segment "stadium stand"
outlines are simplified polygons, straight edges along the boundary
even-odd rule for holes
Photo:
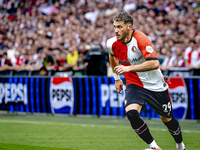
[[[200,61],[200,4],[199,0],[126,0],[128,1],[120,0],[0,0],[0,71],[0,75],[40,75],[40,69],[45,66],[48,73],[45,75],[56,75],[56,72],[63,72],[75,74],[82,69],[80,75],[84,75],[85,70],[88,65],[80,62],[91,48],[92,39],[98,39],[102,47],[106,52],[106,40],[115,35],[113,30],[112,19],[119,11],[127,11],[134,17],[134,28],[144,32],[150,38],[157,53],[161,66],[161,70],[167,72],[173,72],[178,70],[178,73],[173,73],[173,75],[199,75]],[[72,64],[67,61],[70,49],[80,56],[76,57]],[[112,75],[109,63],[107,63],[108,72],[108,76]],[[181,74],[182,70],[189,73]],[[171,53],[169,58],[168,52]]]

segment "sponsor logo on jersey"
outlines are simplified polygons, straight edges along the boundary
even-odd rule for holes
[[[134,62],[140,61],[142,59],[143,55],[140,55],[140,57],[131,59],[128,59],[128,61],[133,63]]]
[[[146,50],[147,52],[152,53],[153,52],[153,48],[150,46],[146,46]]]
[[[128,64],[130,64],[128,60],[126,61],[127,60],[121,61],[119,58],[119,62],[122,64],[130,65]]]
[[[121,61],[119,58],[119,62],[122,64],[127,64],[125,65],[130,64],[131,61],[132,63],[135,62],[139,61],[143,58],[142,54],[140,57],[131,59],[127,58],[129,59],[127,61],[123,60],[125,61]]]
[[[169,91],[171,98],[172,103],[173,113],[175,117],[175,118],[180,119],[185,119],[187,113],[188,107],[188,97],[187,88],[185,83],[183,79],[181,78],[171,78],[170,77],[169,82],[173,83],[169,86]]]
[[[72,79],[68,77],[69,78],[64,78],[55,77],[51,78],[50,94],[50,98],[51,106],[52,113],[72,114],[73,110],[74,99],[74,95]]]

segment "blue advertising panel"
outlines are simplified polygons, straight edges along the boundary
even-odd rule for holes
[[[8,91],[7,89],[5,94],[6,96],[5,102],[6,101],[7,102],[11,102],[15,101],[14,98],[14,92],[13,92],[15,88],[12,86],[12,79],[14,78],[10,77],[9,77],[8,81],[9,79],[9,84],[6,84],[6,90],[8,87]],[[12,104],[10,104],[10,112],[14,112],[14,105]]]
[[[104,77],[104,84],[101,85],[101,95],[102,93],[101,97],[102,107],[105,107],[105,115],[108,116],[110,115],[110,100],[108,92],[109,94],[109,78],[108,77]]]
[[[103,110],[101,98],[101,94],[99,93],[101,93],[101,89],[102,79],[101,77],[96,78],[98,79],[98,91],[99,95],[98,93],[99,105],[99,116],[102,116],[103,114]]]
[[[39,85],[39,78],[36,78],[36,86],[35,90],[36,94],[36,112],[39,113],[40,111],[40,97],[39,88],[40,90]]]
[[[76,115],[76,111],[77,103],[77,99],[76,88],[75,84],[76,86],[75,82],[75,78],[72,78],[73,86],[74,90],[73,88],[74,92],[74,104],[73,111],[73,115]]]
[[[61,78],[57,77],[47,78],[42,77],[38,78],[28,77],[0,77],[0,110],[9,110],[10,112],[41,113],[54,113],[71,114],[75,115],[79,114],[101,116],[105,115],[108,116],[116,116],[125,117],[124,104],[125,95],[125,91],[126,86],[124,84],[122,94],[117,94],[115,87],[115,83],[113,78],[105,77],[90,77],[68,78]],[[200,79],[194,78],[185,79],[176,77],[167,79],[172,83],[169,88],[169,93],[171,97],[172,107],[173,105],[173,111],[175,118],[180,119],[200,119]],[[148,104],[145,109],[141,113],[141,117],[152,118],[160,118]]]
[[[83,91],[82,82],[82,78],[79,78],[79,85],[80,99],[80,112],[78,113],[83,114]]]
[[[90,113],[90,93],[89,90],[90,92],[89,88],[90,90],[89,85],[88,77],[85,77],[85,83],[86,97],[86,114],[89,115]]]
[[[195,112],[194,99],[194,92],[193,94],[194,90],[193,84],[193,80],[191,77],[189,80],[189,85],[190,99],[190,103],[191,117],[192,120],[195,119]]]
[[[199,119],[200,117],[200,79],[198,79],[198,89],[199,101]]]
[[[27,97],[26,103],[23,104],[25,104],[26,112],[27,113],[29,113],[29,101],[28,97],[29,93],[30,93],[28,89],[27,88],[27,93],[26,98],[24,97],[25,100]],[[28,78],[26,76],[25,81],[25,85],[28,87],[29,86],[28,82]]]
[[[45,103],[45,84],[46,86],[45,82],[45,78],[42,78],[42,109],[44,114],[46,112]]]
[[[24,112],[24,106],[21,102],[20,107],[20,112]],[[19,85],[23,85],[23,78],[21,76],[19,79]],[[24,89],[20,89],[21,93],[23,90]],[[25,86],[25,88],[26,88],[26,87]],[[27,90],[26,89],[26,91],[27,91]],[[25,97],[25,94],[24,95]],[[26,95],[26,97],[27,97],[27,96]]]
[[[93,114],[93,115],[97,115],[97,110],[96,106],[97,100],[96,101],[97,97],[96,94],[96,90],[95,77],[91,77],[92,89],[92,102],[93,110],[92,108],[93,112],[92,110]]]
[[[31,113],[34,113],[35,112],[34,107],[34,78],[30,78],[30,99],[31,109]]]
[[[123,89],[122,94],[117,94],[115,87],[115,82],[113,78],[110,78],[110,83],[108,77],[104,77],[103,82],[104,83],[101,83],[101,101],[101,105],[103,109],[105,111],[104,115],[110,116],[108,115],[124,117],[125,115],[124,108],[125,90],[125,85],[123,85]]]
[[[19,105],[17,103],[14,108],[15,112],[19,112]],[[14,84],[17,85],[18,83],[18,78],[16,76],[14,79]],[[18,102],[17,101],[17,95],[14,99],[14,101]]]
[[[19,78],[15,77],[15,78],[10,77],[8,78],[1,79],[0,88],[0,101],[1,109],[3,110],[7,108],[11,112],[19,112],[19,111],[23,112],[24,110],[23,106],[26,105],[28,101],[27,100],[27,85],[25,82],[23,85],[23,78]],[[22,105],[23,102],[24,105]]]

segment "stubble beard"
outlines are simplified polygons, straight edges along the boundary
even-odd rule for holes
[[[127,36],[127,32],[128,32],[126,28],[126,31],[122,34],[122,38],[120,40],[121,42],[125,42],[123,41],[125,40]]]

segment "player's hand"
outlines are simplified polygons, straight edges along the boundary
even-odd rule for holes
[[[121,94],[123,92],[121,92],[123,89],[123,83],[121,79],[117,80],[115,80],[115,86],[117,93]]]
[[[114,72],[117,72],[115,73],[119,75],[126,72],[129,72],[129,67],[128,66],[118,65],[120,66],[117,66],[114,68]]]

